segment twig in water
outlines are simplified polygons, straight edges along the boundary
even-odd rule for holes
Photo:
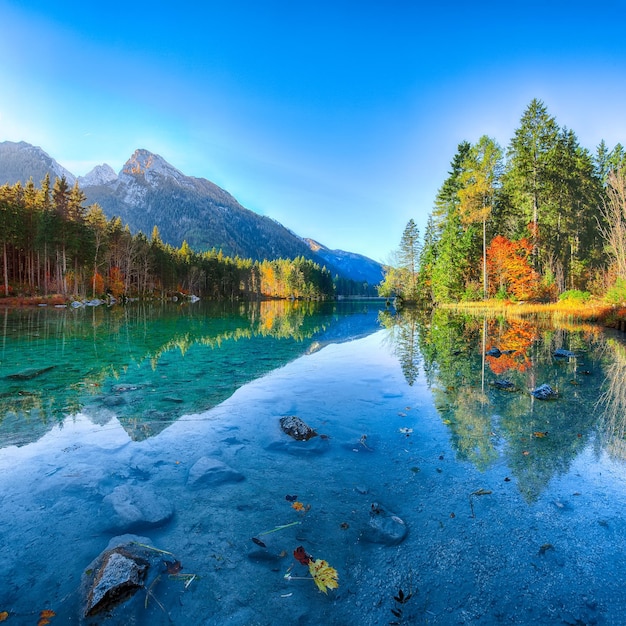
[[[300,521],[296,521],[291,523],[283,525],[278,526],[273,529],[259,533],[258,532],[257,536],[261,536],[276,532],[278,531],[292,526],[301,524],[301,522]]]
[[[137,542],[132,542],[133,544],[159,553],[166,554],[171,556],[175,555],[171,552],[164,550],[145,544]]]

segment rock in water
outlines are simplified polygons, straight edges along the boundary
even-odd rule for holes
[[[553,400],[558,397],[558,393],[551,388],[548,384],[543,384],[538,387],[530,392],[535,398],[542,400]]]
[[[300,441],[306,441],[318,435],[318,433],[297,416],[287,416],[280,418],[281,430],[293,438]]]
[[[190,468],[186,484],[190,487],[197,487],[215,485],[231,482],[238,482],[244,480],[244,476],[234,469],[221,461],[207,457],[202,457]]]
[[[504,379],[496,379],[491,383],[493,387],[501,390],[510,391],[515,391],[516,387],[514,383],[508,380]]]
[[[389,546],[399,545],[405,538],[408,531],[406,524],[401,518],[385,510],[376,503],[371,505],[368,523],[363,532],[363,539],[369,542]]]
[[[32,368],[28,369],[6,376],[7,379],[16,380],[31,380],[55,368],[55,366],[49,366],[42,368]]]
[[[572,352],[572,351],[560,348],[554,351],[553,356],[556,358],[576,358],[576,353]]]
[[[105,508],[111,507],[106,516],[110,522],[110,528],[117,530],[136,531],[144,528],[159,527],[170,521],[174,515],[174,508],[172,502],[144,485],[140,486],[123,484],[117,487],[102,500]]]
[[[496,358],[499,358],[502,354],[502,353],[497,347],[493,347],[485,353],[488,356],[492,356]]]
[[[100,567],[94,579],[88,594],[85,609],[85,616],[89,617],[111,609],[130,598],[144,583],[149,565],[147,561],[138,556],[132,554],[120,546],[105,553]]]

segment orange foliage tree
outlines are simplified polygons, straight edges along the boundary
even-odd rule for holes
[[[487,250],[487,265],[489,277],[490,295],[501,294],[505,296],[511,296],[517,299],[527,299],[533,297],[538,285],[538,275],[532,267],[529,261],[533,248],[532,244],[525,238],[513,241],[501,235],[497,235],[491,242]]]

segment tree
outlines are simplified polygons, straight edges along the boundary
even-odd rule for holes
[[[505,182],[516,209],[523,217],[522,230],[528,223],[532,223],[535,231],[549,208],[549,194],[553,180],[554,166],[553,158],[557,143],[559,129],[554,117],[549,115],[543,101],[533,99],[522,116],[519,127],[515,132],[507,153],[508,163]]]
[[[469,279],[472,265],[470,256],[475,229],[473,225],[464,225],[461,219],[459,207],[459,192],[463,186],[462,177],[472,144],[464,140],[459,145],[451,163],[451,171],[437,194],[433,211],[433,223],[429,234],[436,247],[436,254],[431,256],[433,260],[432,275],[432,299],[437,302],[447,302],[460,298]]]
[[[609,255],[615,265],[617,280],[626,281],[626,171],[622,169],[617,171],[612,171],[608,174],[607,181],[606,199],[603,210],[604,223],[600,227],[601,233],[606,243]]]
[[[536,289],[538,276],[529,263],[529,259],[532,253],[532,244],[525,238],[513,242],[500,234],[492,240],[487,251],[487,260],[490,277],[491,291],[493,295],[498,294],[505,297],[512,296],[518,299],[527,299],[533,296]]]
[[[459,176],[459,181],[462,186],[457,193],[459,200],[459,209],[462,222],[469,224],[477,222],[482,223],[483,292],[483,298],[487,296],[486,227],[486,223],[493,211],[497,189],[499,185],[502,171],[502,150],[494,140],[484,135],[479,140],[477,144],[472,146],[463,163],[463,170]]]

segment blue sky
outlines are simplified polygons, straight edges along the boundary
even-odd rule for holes
[[[186,174],[208,178],[234,195],[245,207],[274,218],[300,235],[313,238],[327,246],[361,253],[382,262],[388,259],[410,217],[423,229],[436,193],[445,178],[459,142],[490,135],[505,148],[532,98],[542,99],[559,124],[575,131],[581,144],[592,151],[603,138],[610,147],[626,141],[626,0],[606,0],[601,4],[537,0],[502,2],[318,1],[314,3],[286,1],[118,2],[98,3],[0,0],[0,140],[25,141],[40,146],[77,176],[105,161],[118,171],[137,147],[154,151]]]

